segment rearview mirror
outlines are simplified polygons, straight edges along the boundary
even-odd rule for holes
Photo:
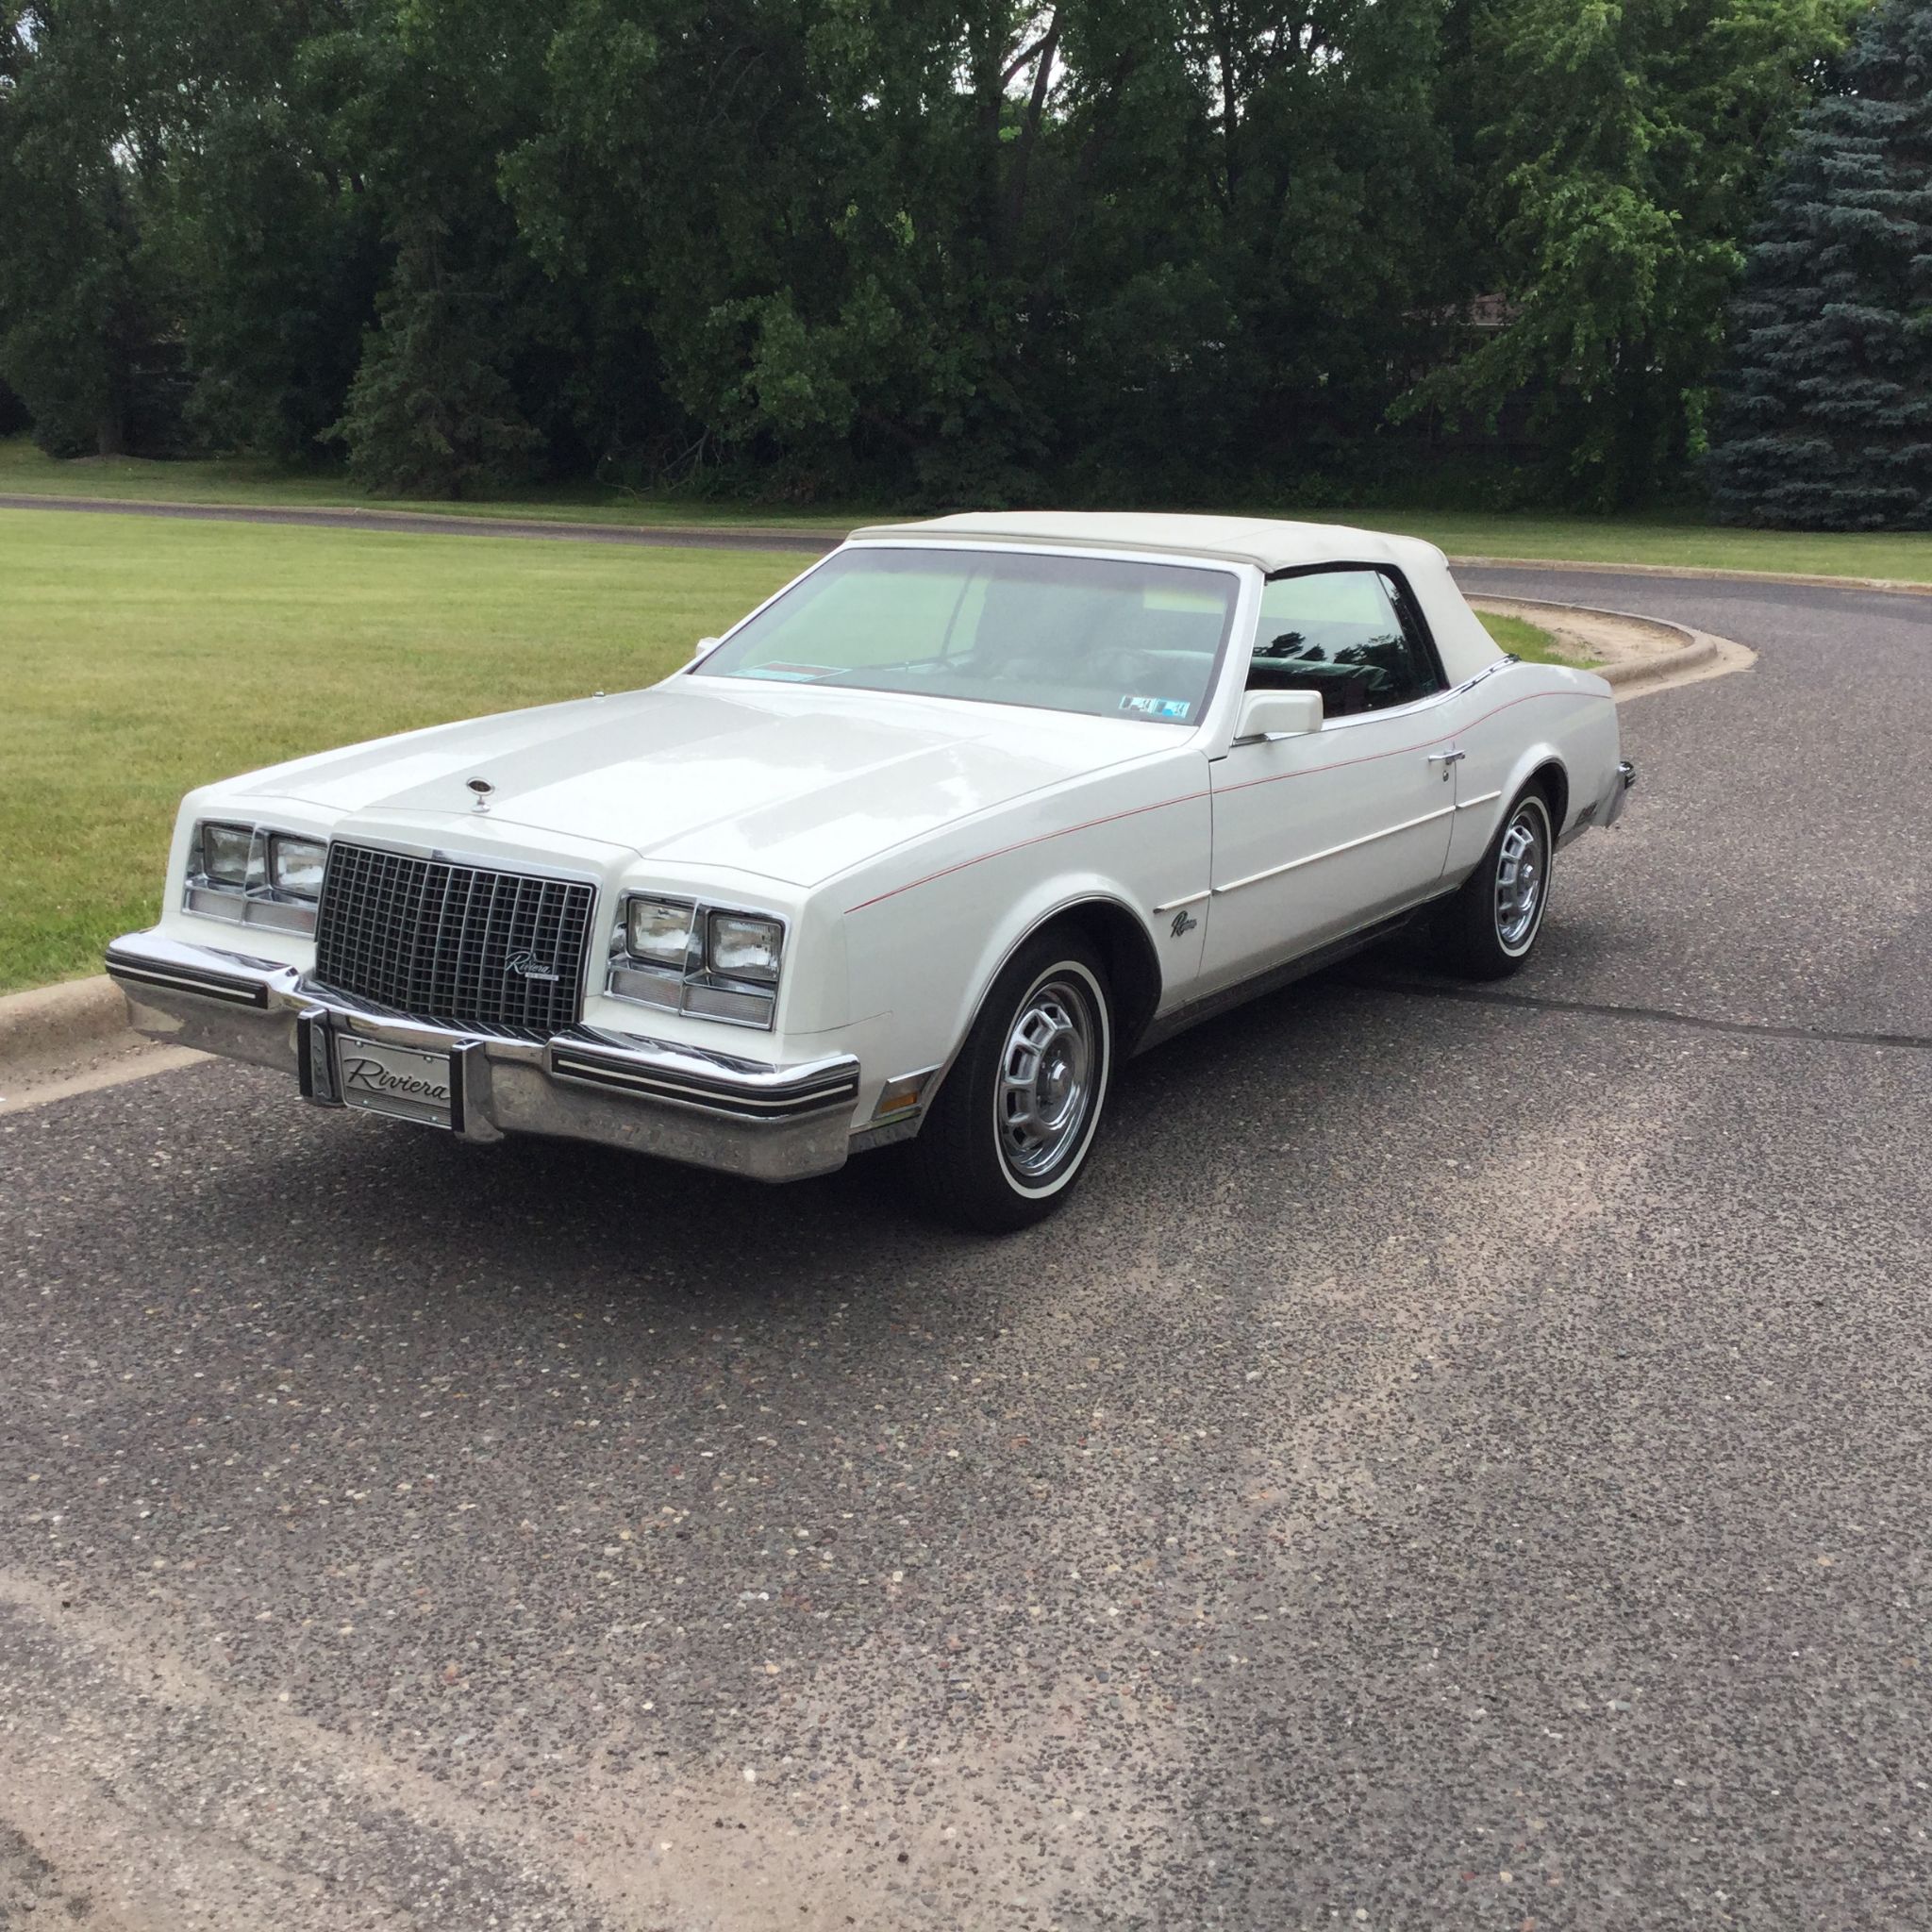
[[[1236,741],[1303,735],[1321,730],[1324,719],[1323,698],[1317,691],[1255,691],[1244,693],[1236,732]]]

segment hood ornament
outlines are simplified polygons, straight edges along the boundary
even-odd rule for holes
[[[467,788],[475,795],[474,810],[479,813],[487,813],[490,808],[488,801],[495,787],[489,781],[480,777],[474,777],[467,781]]]

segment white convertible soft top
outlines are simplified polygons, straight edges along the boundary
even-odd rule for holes
[[[1457,589],[1442,551],[1423,540],[1341,525],[1259,518],[1140,512],[964,512],[916,523],[867,526],[852,532],[849,541],[971,541],[1168,553],[1251,565],[1268,575],[1322,565],[1388,563],[1400,570],[1421,603],[1451,684],[1462,682],[1503,656]]]

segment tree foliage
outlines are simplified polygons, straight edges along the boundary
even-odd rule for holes
[[[172,437],[295,457],[338,445],[374,488],[458,493],[547,470],[765,494],[886,493],[924,501],[1293,499],[1407,493],[1502,445],[1483,425],[1530,409],[1572,494],[1624,500],[1663,486],[1690,441],[1735,273],[1761,142],[1789,118],[1854,0],[36,0],[0,4],[0,370],[51,448],[161,446]],[[1465,326],[1474,299],[1502,291],[1513,300],[1508,326],[1483,343]]]
[[[1481,348],[1424,381],[1407,404],[1485,411],[1525,391],[1577,497],[1608,507],[1639,501],[1693,448],[1724,334],[1724,305],[1741,262],[1740,238],[1781,128],[1803,98],[1798,84],[1837,46],[1862,0],[1524,0],[1476,10],[1469,69],[1476,104],[1479,219],[1494,232],[1495,282],[1513,303],[1509,323]]]
[[[1784,159],[1765,220],[1757,232],[1740,300],[1728,399],[1711,468],[1718,510],[1731,520],[1816,528],[1932,527],[1932,0],[1889,0],[1867,23],[1831,89],[1808,109]]]

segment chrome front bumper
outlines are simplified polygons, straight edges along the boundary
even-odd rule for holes
[[[1607,827],[1615,824],[1623,812],[1627,793],[1635,786],[1637,774],[1635,765],[1628,758],[1619,759],[1607,798],[1600,807],[1600,823]]]
[[[1634,787],[1637,777],[1635,766],[1626,758],[1618,761],[1611,774],[1608,786],[1601,797],[1582,806],[1557,841],[1559,847],[1566,846],[1589,828],[1613,826],[1623,815],[1628,791]]]
[[[488,1142],[516,1131],[587,1140],[764,1180],[786,1180],[832,1172],[846,1159],[860,1076],[858,1059],[844,1055],[781,1066],[584,1025],[544,1040],[473,1034],[393,1015],[308,984],[296,968],[142,932],[118,939],[107,949],[106,969],[128,998],[133,1025],[149,1037],[292,1074],[305,1099],[325,1107],[344,1104],[337,1090],[338,1044],[348,1038],[451,1057],[448,1128],[467,1140]]]

